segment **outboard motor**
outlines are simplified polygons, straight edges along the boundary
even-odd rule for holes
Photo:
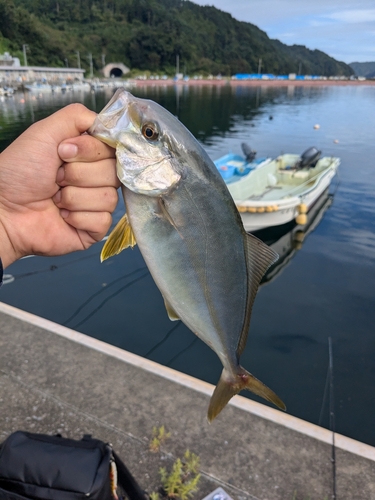
[[[314,168],[319,159],[321,155],[321,151],[314,147],[311,147],[305,151],[301,156],[296,166],[298,168],[306,168],[304,167]]]
[[[253,161],[256,155],[256,151],[252,150],[250,146],[248,144],[244,143],[241,144],[241,145],[243,153],[247,162],[249,162]]]

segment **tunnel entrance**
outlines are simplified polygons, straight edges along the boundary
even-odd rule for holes
[[[115,63],[110,63],[106,65],[103,69],[103,73],[106,78],[120,78],[122,77],[130,71],[128,67],[127,67],[122,63],[119,62]]]
[[[110,76],[118,78],[123,76],[123,71],[119,68],[113,68],[110,72]]]

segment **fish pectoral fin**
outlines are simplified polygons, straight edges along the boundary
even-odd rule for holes
[[[240,366],[234,380],[230,375],[228,371],[224,368],[218,383],[211,398],[208,410],[208,421],[211,422],[222,410],[233,396],[239,393],[241,390],[246,389],[274,404],[282,410],[286,411],[286,407],[282,400],[269,388],[250,373]]]
[[[240,337],[237,349],[237,355],[240,356],[245,348],[249,327],[250,320],[253,304],[262,278],[271,265],[275,263],[279,258],[278,254],[267,245],[256,237],[250,234],[246,234],[244,244],[245,242],[245,249],[247,265],[247,271],[248,277],[247,281],[248,285],[247,298],[247,306],[242,333]]]
[[[129,247],[134,247],[136,243],[135,237],[127,216],[127,214],[124,214],[111,233],[105,243],[102,249],[100,258],[102,262],[112,256],[119,254],[123,250]]]
[[[177,232],[180,236],[182,239],[182,237],[172,217],[168,211],[163,198],[159,196],[158,201],[160,211],[162,215],[172,226]]]
[[[166,309],[168,316],[171,321],[175,321],[180,320],[180,318],[177,314],[174,309],[166,299],[164,297],[164,301]]]

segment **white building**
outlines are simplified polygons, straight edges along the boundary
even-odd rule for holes
[[[7,52],[0,56],[0,83],[13,84],[17,83],[20,84],[33,81],[44,81],[53,82],[71,80],[82,80],[84,76],[85,70],[77,68],[53,68],[47,67],[21,66],[19,59],[11,56]]]

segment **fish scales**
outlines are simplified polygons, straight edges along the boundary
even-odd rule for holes
[[[259,240],[244,231],[241,218],[222,178],[207,154],[188,130],[169,112],[154,102],[136,98],[121,88],[97,117],[89,133],[116,148],[118,176],[123,185],[122,189],[127,212],[109,237],[102,251],[102,257],[106,258],[137,242],[148,268],[164,298],[170,319],[181,319],[194,333],[214,350],[223,364],[223,372],[211,399],[208,412],[209,421],[213,420],[232,397],[243,389],[248,389],[285,410],[285,406],[275,393],[242,367],[239,358],[245,347],[253,302],[262,276],[278,256]]]
[[[201,195],[195,191],[193,199],[186,184],[165,198],[168,211],[178,228],[178,233],[166,219],[155,217],[157,202],[147,196],[145,201],[131,192],[126,194],[128,216],[139,246],[147,264],[165,299],[174,306],[175,311],[188,327],[217,352],[223,364],[236,364],[235,352],[243,327],[244,316],[246,308],[247,287],[243,277],[247,272],[242,238],[236,238],[236,230],[226,229],[226,225],[233,226],[235,219],[232,213],[220,214],[215,203],[215,197],[205,202],[203,188]],[[220,224],[219,231],[207,231],[213,224]],[[194,316],[185,313],[192,310],[198,311]],[[148,218],[145,218],[145,205],[147,205]],[[226,269],[225,273],[218,273],[217,269]],[[205,211],[200,208],[202,201]]]

